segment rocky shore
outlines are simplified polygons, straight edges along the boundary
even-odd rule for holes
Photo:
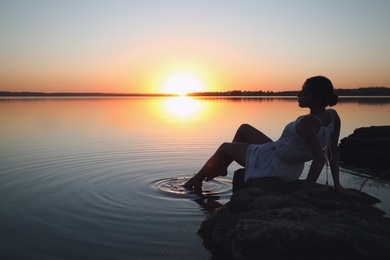
[[[302,181],[286,183],[273,178],[266,178],[247,183],[243,188],[235,192],[229,202],[210,215],[201,225],[198,233],[204,242],[204,246],[213,254],[213,259],[377,259],[390,259],[390,218],[384,217],[384,213],[373,205],[380,200],[352,188],[347,196],[339,194],[329,187],[317,184],[308,198],[299,198],[292,194],[299,189]],[[241,174],[245,169],[237,170],[235,174]]]
[[[244,174],[244,168],[235,172],[235,177],[233,181],[233,194],[230,201],[211,214],[201,225],[198,233],[203,240],[203,244],[213,255],[213,259],[347,259],[390,259],[390,217],[384,217],[385,213],[374,206],[379,200],[363,192],[353,189],[348,189],[348,195],[340,195],[330,187],[317,184],[309,196],[304,198],[295,196],[294,192],[298,190],[302,184],[302,180],[288,183],[272,178],[259,179],[244,184],[239,176]],[[344,166],[362,169],[364,173],[383,178],[390,178],[390,126],[375,126],[356,129],[353,134],[341,140],[339,148],[340,152],[340,159]]]
[[[343,163],[343,167],[350,168],[354,168],[358,171],[363,171],[367,174],[387,179],[390,179],[390,126],[372,126],[370,127],[364,127],[356,129],[352,134],[345,138],[341,139],[339,146],[340,155],[340,159]]]

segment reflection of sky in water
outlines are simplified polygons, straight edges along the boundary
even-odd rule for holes
[[[0,200],[2,206],[0,214],[0,239],[7,250],[12,250],[16,244],[26,249],[20,258],[47,258],[47,254],[56,250],[69,253],[69,258],[81,253],[87,258],[115,255],[161,256],[162,251],[175,254],[179,257],[193,255],[207,258],[208,254],[195,233],[201,221],[206,217],[195,194],[186,194],[182,197],[162,190],[171,186],[156,187],[157,181],[192,176],[221,143],[231,140],[238,126],[244,122],[254,125],[275,140],[279,137],[285,124],[308,110],[300,110],[295,99],[248,99],[134,98],[111,98],[85,99],[41,99],[0,101]],[[390,104],[373,106],[347,102],[336,107],[343,118],[343,128],[342,137],[350,134],[352,130],[360,126],[389,124]],[[378,207],[390,214],[389,183],[381,182],[357,176],[341,171],[341,182],[347,188],[359,189],[364,184],[361,190],[382,200]],[[216,186],[220,192],[218,201],[224,203],[230,199],[230,181],[234,171],[241,167],[233,163],[225,182],[211,183],[210,194]],[[317,182],[326,183],[326,175],[324,170]],[[302,178],[307,174],[309,163],[307,163]],[[79,244],[87,245],[80,250]],[[35,234],[41,234],[38,241]],[[328,182],[332,184],[330,173]]]
[[[377,207],[386,212],[386,216],[390,217],[390,195],[389,197],[390,189],[390,182],[382,180],[368,176],[361,175],[361,176],[357,175],[349,170],[341,169],[341,178],[342,184],[349,188],[353,188],[359,190],[377,198],[382,202],[376,205]]]

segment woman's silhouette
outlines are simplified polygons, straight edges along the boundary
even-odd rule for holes
[[[187,188],[200,189],[204,180],[208,181],[218,176],[225,176],[229,165],[234,161],[245,167],[245,181],[252,179],[267,177],[276,177],[286,181],[293,181],[299,178],[303,170],[305,161],[313,160],[306,179],[298,194],[303,195],[307,194],[316,182],[325,163],[329,162],[335,189],[340,192],[344,191],[339,180],[339,163],[338,142],[340,131],[340,118],[335,110],[325,108],[335,105],[338,101],[338,97],[334,92],[333,85],[327,77],[317,76],[306,80],[298,96],[299,107],[310,108],[310,113],[299,117],[286,126],[280,138],[274,142],[262,132],[247,124],[240,125],[231,143],[223,143],[205,164],[198,173],[183,185]]]

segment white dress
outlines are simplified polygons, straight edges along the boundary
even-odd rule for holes
[[[298,179],[302,173],[304,166],[304,162],[312,160],[313,157],[305,140],[297,131],[296,127],[296,123],[300,118],[286,125],[281,136],[277,141],[263,144],[250,144],[247,150],[245,173],[245,181],[252,179],[268,177],[277,177],[286,181],[293,181]],[[326,126],[321,126],[318,135],[321,145],[327,154],[330,144],[330,137],[334,130],[334,125],[333,120]]]

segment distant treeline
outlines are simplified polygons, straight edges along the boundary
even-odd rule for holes
[[[0,96],[7,97],[138,97],[136,96],[143,97],[166,97],[179,96],[174,94],[170,94],[130,93],[69,93],[65,92],[61,93],[31,92],[18,92],[0,91]],[[233,96],[231,97],[238,96],[296,96],[299,91],[283,91],[279,92],[269,91],[250,91],[232,90],[234,91],[216,92],[195,92],[186,95],[189,96]],[[382,87],[365,87],[367,88],[349,89],[336,89],[335,92],[340,96],[390,96],[390,88]]]
[[[283,91],[279,92],[269,91],[250,91],[232,90],[234,91],[220,92],[196,92],[187,95],[192,96],[296,96],[299,91]],[[342,96],[390,96],[390,88],[382,87],[365,87],[367,88],[349,89],[336,89],[335,91],[337,95]]]
[[[44,92],[18,92],[0,91],[0,96],[7,97],[133,97],[137,96],[142,97],[168,97],[177,96],[179,95],[171,94],[157,94],[143,93],[145,94],[139,93],[107,93],[85,92],[81,93],[73,92],[56,92],[52,93]]]

